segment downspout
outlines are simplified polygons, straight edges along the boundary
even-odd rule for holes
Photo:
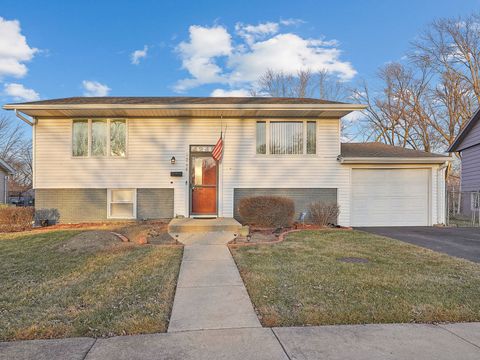
[[[449,226],[449,215],[448,210],[449,212],[448,206],[449,208],[448,201],[447,181],[449,166],[450,168],[450,162],[446,161],[445,163],[441,165],[438,169],[438,172],[442,172],[445,168],[446,170],[444,173],[444,183],[443,192],[444,200],[443,198],[444,207],[443,211],[444,215],[444,219],[443,219],[446,226]],[[437,178],[439,178],[438,175]]]
[[[33,126],[35,123],[35,119],[32,120],[34,121],[31,121],[28,119],[16,109],[14,111],[16,116],[21,120],[31,126]]]
[[[4,204],[7,204],[7,198],[8,186],[7,188],[8,178],[9,178],[8,175],[5,175],[4,178]]]

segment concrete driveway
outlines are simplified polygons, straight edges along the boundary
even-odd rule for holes
[[[429,227],[365,227],[356,229],[400,240],[450,255],[466,259],[472,261],[480,263],[480,228],[451,228]]]

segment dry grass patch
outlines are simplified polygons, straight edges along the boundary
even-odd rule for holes
[[[278,244],[231,248],[232,252],[248,291],[264,326],[293,326],[310,325],[411,322],[437,322],[480,321],[480,265],[395,240],[357,231],[324,231],[299,232],[290,234],[284,242]],[[350,258],[368,259],[368,262],[350,261]],[[339,260],[347,257],[347,261]]]
[[[81,336],[92,336],[97,337],[117,335],[162,332],[167,330],[182,253],[181,247],[113,243],[95,247],[72,247],[71,239],[76,235],[80,239],[80,230],[54,230],[0,235],[0,340],[11,340]]]

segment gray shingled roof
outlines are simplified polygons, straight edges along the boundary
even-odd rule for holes
[[[202,104],[279,104],[346,104],[343,103],[318,99],[306,98],[290,98],[268,97],[71,97],[67,98],[62,98],[29,102],[21,103],[21,104],[44,105],[64,105],[97,104],[125,104],[129,105],[142,104],[162,105],[181,104],[189,105]]]
[[[341,143],[341,156],[344,158],[373,158],[377,157],[400,158],[430,158],[447,157],[449,156],[405,148],[398,146],[387,145],[379,142],[368,142],[364,143]]]

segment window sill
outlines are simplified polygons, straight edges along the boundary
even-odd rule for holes
[[[319,155],[317,154],[255,154],[255,157],[262,158],[293,158],[312,157],[319,157]]]
[[[128,156],[122,156],[124,157],[118,156],[70,156],[71,159],[76,160],[85,160],[89,159],[100,160],[121,160],[128,159]]]

